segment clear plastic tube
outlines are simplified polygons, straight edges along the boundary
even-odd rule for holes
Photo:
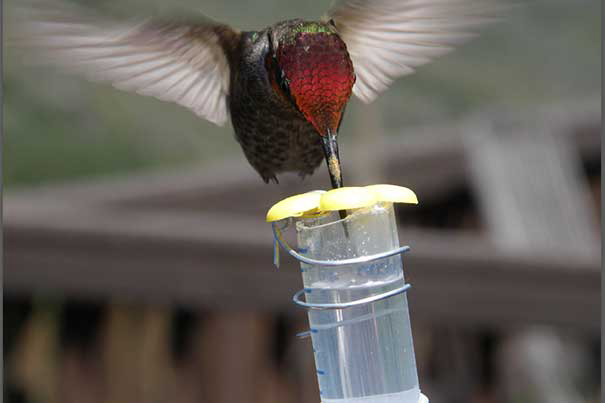
[[[419,403],[420,396],[406,294],[401,293],[379,301],[343,309],[309,310],[309,321],[322,403],[346,402],[351,403]],[[298,248],[305,256],[320,260],[341,260],[388,251],[400,247],[392,203],[380,203],[371,207],[350,212],[346,220],[338,220],[338,214],[334,213],[320,217],[300,219],[297,223]],[[397,255],[368,263],[337,266],[320,266],[301,263],[306,302],[321,304],[349,302],[391,291],[404,285],[401,255]],[[346,236],[343,223],[348,227]]]

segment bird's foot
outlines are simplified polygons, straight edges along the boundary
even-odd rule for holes
[[[276,184],[279,184],[279,181],[274,173],[270,175],[262,175],[262,177],[263,181],[267,184],[270,182],[272,182]]]

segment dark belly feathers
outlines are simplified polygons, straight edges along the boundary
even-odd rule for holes
[[[248,161],[266,182],[272,180],[277,181],[276,174],[284,172],[296,172],[303,177],[311,174],[323,161],[323,151],[320,137],[314,128],[292,104],[274,91],[270,84],[264,64],[267,48],[263,43],[244,52],[240,67],[231,77],[229,107],[236,138],[240,144]]]

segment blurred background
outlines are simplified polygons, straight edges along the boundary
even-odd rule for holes
[[[312,178],[280,177],[280,185],[265,185],[245,161],[230,127],[218,128],[178,106],[92,84],[49,67],[27,65],[13,48],[5,49],[4,159],[5,287],[4,304],[5,402],[97,403],[142,402],[282,403],[319,401],[310,341],[294,337],[306,328],[306,315],[289,301],[301,284],[296,264],[286,256],[279,272],[272,265],[272,236],[264,218],[267,208],[285,196],[330,186],[323,165]],[[434,403],[596,403],[600,395],[600,67],[600,1],[537,0],[513,9],[507,18],[455,52],[398,81],[371,106],[351,101],[339,135],[346,179],[350,186],[385,182],[411,187],[418,194],[420,206],[398,208],[401,242],[413,248],[404,260],[406,277],[415,287],[408,293],[421,388]],[[86,2],[92,7],[118,15],[170,14],[172,8],[196,7],[211,17],[243,29],[256,29],[289,17],[318,18],[330,4],[325,1],[103,0]]]

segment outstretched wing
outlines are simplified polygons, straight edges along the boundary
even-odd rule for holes
[[[58,64],[70,70],[82,73],[88,78],[95,81],[108,81],[117,88],[177,103],[190,109],[201,117],[222,126],[228,119],[227,97],[229,90],[229,56],[235,47],[240,34],[229,27],[201,17],[194,22],[165,21],[153,19],[132,22],[120,22],[94,15],[76,5],[53,1],[36,3],[27,2],[17,10],[17,42],[35,50],[37,60]]]
[[[368,103],[372,101],[391,84],[394,79],[414,72],[414,68],[430,62],[435,58],[449,52],[456,46],[473,36],[472,31],[482,24],[494,20],[493,15],[496,8],[491,0],[340,0],[329,10],[327,19],[332,20],[346,45],[353,63],[357,78],[353,90],[354,94],[363,101]]]

